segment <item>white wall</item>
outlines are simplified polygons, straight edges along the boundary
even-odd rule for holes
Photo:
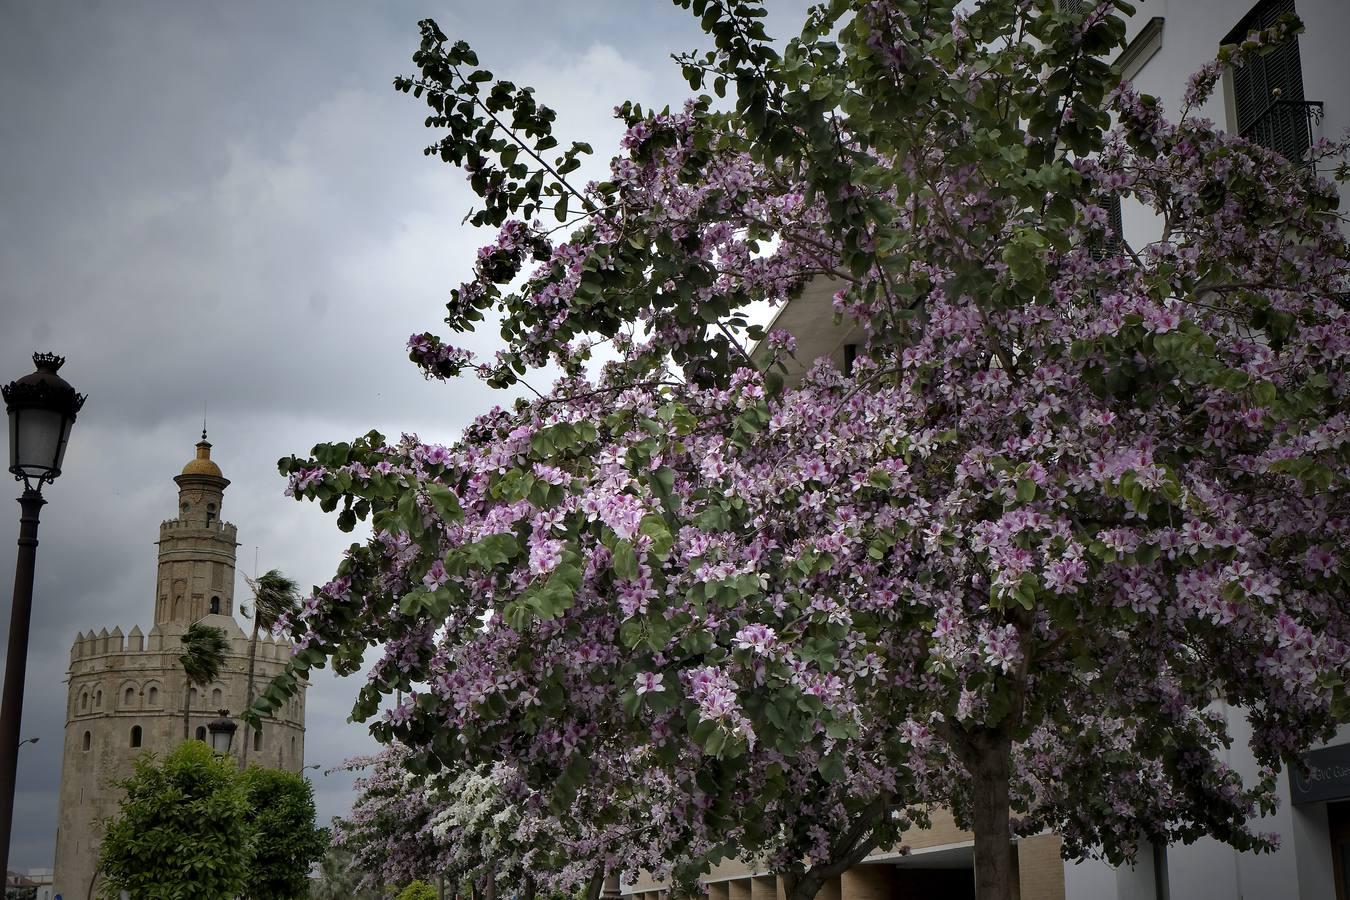
[[[1132,81],[1138,90],[1161,98],[1170,117],[1178,113],[1188,77],[1203,64],[1213,59],[1222,40],[1255,5],[1255,0],[1136,0],[1137,12],[1131,20],[1128,35],[1132,39],[1153,16],[1164,18],[1162,46]],[[1297,38],[1302,62],[1305,99],[1323,102],[1326,115],[1321,133],[1328,138],[1342,137],[1350,127],[1350,0],[1295,0],[1295,10],[1305,24],[1305,31]],[[1221,90],[1201,109],[1203,114],[1223,127],[1231,125]]]
[[[1182,106],[1182,99],[1189,77],[1206,62],[1213,60],[1221,41],[1255,5],[1255,0],[1136,0],[1137,13],[1130,19],[1127,39],[1132,40],[1154,16],[1164,19],[1160,46],[1131,79],[1136,90],[1160,98],[1168,118],[1176,118]],[[1295,0],[1295,9],[1306,27],[1298,38],[1306,100],[1323,102],[1325,117],[1316,135],[1335,140],[1350,132],[1350,0]],[[1157,238],[1158,220],[1139,204],[1128,200],[1121,205],[1126,238],[1137,248]],[[1223,84],[1197,113],[1225,128],[1232,127]]]

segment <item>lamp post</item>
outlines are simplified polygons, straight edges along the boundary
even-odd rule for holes
[[[226,708],[218,711],[220,717],[208,723],[206,727],[208,732],[210,744],[213,750],[218,753],[224,755],[229,753],[233,737],[238,725],[234,721],[228,718],[229,712]]]
[[[0,872],[7,872],[28,645],[38,528],[43,484],[53,482],[61,473],[61,467],[73,423],[86,398],[57,374],[65,359],[50,353],[33,354],[36,371],[1,388],[9,420],[10,473],[25,486],[19,501],[21,507],[20,528],[3,692],[0,702]]]

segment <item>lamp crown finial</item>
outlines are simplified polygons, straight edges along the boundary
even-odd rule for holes
[[[54,353],[47,353],[35,352],[32,357],[34,363],[38,370],[55,374],[65,362],[65,358]]]

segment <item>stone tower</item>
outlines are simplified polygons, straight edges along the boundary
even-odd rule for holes
[[[211,446],[203,429],[202,439],[196,446],[197,454],[174,479],[179,487],[178,517],[163,522],[160,527],[155,625],[187,625],[209,614],[232,616],[237,541],[235,526],[221,519],[224,490],[230,483],[210,456]]]
[[[160,524],[152,627],[147,634],[135,626],[125,635],[119,627],[78,633],[71,650],[54,881],[55,892],[69,898],[86,897],[95,874],[101,820],[115,814],[121,793],[112,784],[131,775],[134,758],[147,751],[163,756],[183,741],[184,702],[189,705],[188,738],[205,739],[205,725],[226,708],[234,718],[246,707],[249,637],[233,617],[237,527],[221,519],[225,488],[230,484],[212,457],[204,430],[195,455],[174,479],[178,486],[177,516]],[[299,773],[304,759],[304,694],[303,690],[258,731],[238,729],[232,751],[241,757],[246,743],[250,744],[248,762]],[[230,645],[224,668],[215,682],[203,687],[189,686],[179,660],[182,633],[195,621],[222,629]],[[255,693],[284,668],[292,653],[289,643],[260,635],[256,655]]]

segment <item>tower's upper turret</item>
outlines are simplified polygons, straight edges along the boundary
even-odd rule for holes
[[[211,446],[203,429],[201,441],[196,444],[196,454],[174,479],[179,488],[178,517],[162,522],[159,541],[159,571],[155,623],[187,625],[209,614],[232,615],[236,552],[235,527],[221,519],[224,489],[230,484],[211,457]]]
[[[199,475],[212,476],[216,478],[223,478],[222,473],[218,465],[210,459],[210,450],[212,445],[208,442],[206,431],[203,428],[202,439],[196,446],[197,450],[196,456],[185,465],[181,473],[183,475]]]

